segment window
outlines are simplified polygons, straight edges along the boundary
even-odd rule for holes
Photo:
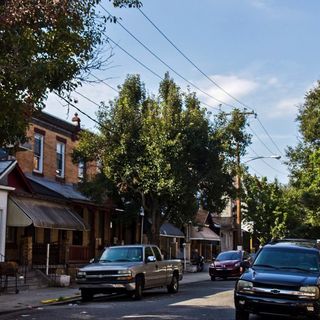
[[[33,169],[35,172],[42,173],[43,171],[43,152],[44,136],[38,133],[35,133],[34,136],[34,160]]]
[[[8,243],[12,243],[16,244],[17,242],[17,228],[15,227],[6,227],[6,242]]]
[[[56,156],[57,166],[56,173],[58,177],[64,178],[65,172],[65,143],[59,142],[57,142],[56,151]]]
[[[85,176],[85,162],[82,160],[81,159],[78,163],[78,177],[79,179],[83,179]]]
[[[83,232],[81,231],[73,231],[72,244],[73,245],[80,245],[80,247],[83,243]]]
[[[45,228],[44,231],[44,244],[47,244],[51,242],[51,230],[47,228]]]

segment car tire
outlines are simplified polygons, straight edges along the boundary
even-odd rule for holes
[[[243,310],[236,308],[235,315],[235,320],[249,320],[249,313]]]
[[[212,275],[211,277],[211,281],[215,281],[216,280],[215,276]]]
[[[93,292],[87,289],[81,289],[81,300],[84,302],[88,302],[93,300]]]
[[[141,300],[142,298],[143,285],[143,281],[142,277],[137,277],[135,283],[135,288],[134,292],[133,297],[135,300]]]
[[[179,289],[179,282],[178,277],[175,273],[172,277],[171,283],[167,286],[167,289],[168,293],[177,293]]]

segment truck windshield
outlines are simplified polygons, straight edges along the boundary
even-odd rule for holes
[[[257,257],[254,262],[253,267],[262,268],[267,266],[279,269],[284,269],[301,270],[313,272],[319,272],[319,254],[313,252],[309,252],[301,250],[284,250],[273,248],[264,248]]]
[[[114,248],[110,247],[105,250],[100,259],[100,262],[125,262],[142,261],[142,248],[138,247],[129,247],[131,248],[125,247],[124,248],[118,247]]]

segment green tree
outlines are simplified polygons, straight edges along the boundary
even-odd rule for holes
[[[316,227],[320,226],[319,220],[320,214],[320,128],[320,81],[317,86],[308,92],[306,95],[304,104],[300,107],[297,119],[299,123],[299,129],[301,137],[297,147],[289,147],[287,154],[289,159],[288,164],[291,175],[290,183],[296,190],[296,195],[295,200],[297,204],[303,207],[304,220],[306,224],[310,224]]]
[[[282,238],[289,235],[288,231],[289,219],[287,204],[285,200],[285,187],[283,186],[276,180],[269,182],[266,177],[260,179],[256,176],[248,174],[243,175],[243,198],[245,205],[245,209],[243,213],[244,222],[253,227],[253,234],[262,245],[273,238]],[[291,221],[292,226],[295,221]]]
[[[2,0],[0,4],[0,130],[0,147],[10,144],[14,144],[25,139],[25,132],[31,116],[36,111],[42,109],[48,92],[54,90],[60,93],[69,92],[77,86],[79,82],[90,69],[100,67],[104,57],[99,56],[99,49],[104,39],[105,20],[98,16],[96,12],[96,7],[100,0]],[[117,6],[126,5],[137,5],[137,1],[127,1],[115,1]]]
[[[150,241],[159,242],[159,229],[162,222],[167,219],[181,225],[191,219],[201,202],[210,208],[221,206],[221,199],[227,192],[231,184],[230,175],[224,171],[221,143],[217,139],[204,110],[200,109],[200,104],[193,93],[183,93],[167,73],[160,85],[158,98],[146,97],[145,88],[139,76],[129,76],[121,88],[119,95],[117,99],[101,109],[98,115],[100,125],[100,133],[94,138],[84,136],[81,140],[77,151],[77,155],[84,155],[92,159],[101,159],[104,174],[117,187],[119,198],[124,196],[137,203],[143,207],[146,215],[152,222],[152,227],[149,235]]]

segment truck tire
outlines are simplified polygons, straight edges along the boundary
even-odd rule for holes
[[[211,277],[211,281],[215,281],[216,277],[215,279],[215,276],[212,275]]]
[[[245,311],[238,308],[236,308],[235,315],[235,320],[249,320],[249,313]]]
[[[178,277],[175,273],[172,277],[171,283],[167,286],[167,289],[168,293],[177,293],[179,289],[179,282]]]
[[[81,289],[81,298],[83,302],[88,302],[93,300],[93,292],[91,290],[85,289]]]
[[[136,280],[135,284],[135,288],[134,292],[133,297],[135,300],[141,300],[142,298],[143,285],[143,281],[142,277],[137,277]]]

